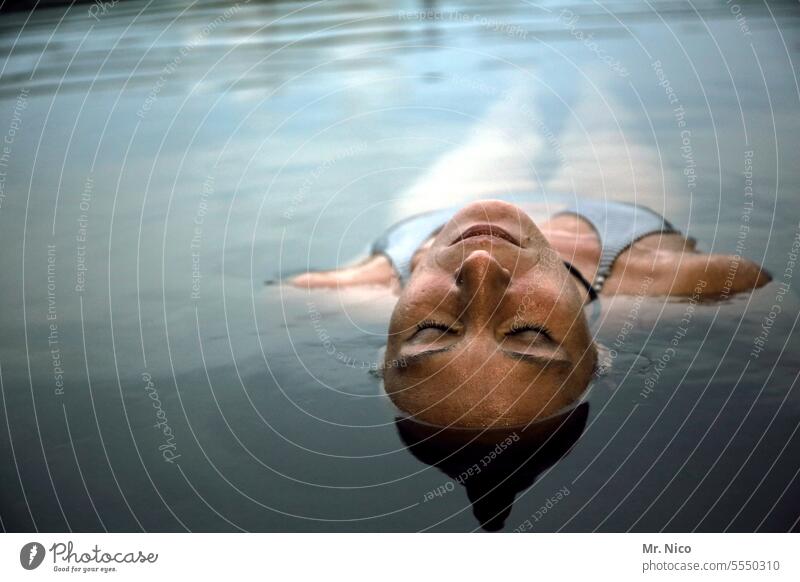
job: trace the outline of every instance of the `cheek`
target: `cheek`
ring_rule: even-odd
[[[403,290],[391,316],[389,327],[389,334],[399,334],[412,328],[425,319],[430,317],[431,312],[445,304],[446,293],[436,284],[434,279],[428,278],[414,280]]]
[[[455,285],[453,277],[438,270],[424,272],[412,277],[411,281],[401,293],[398,305],[403,305],[408,313],[429,311],[438,307],[447,302]]]
[[[559,293],[560,289],[549,281],[540,276],[527,276],[524,280],[518,281],[514,288],[512,297],[516,312],[520,316],[535,316],[541,321],[552,318],[559,318],[558,314],[563,311],[565,298],[563,293]]]
[[[389,336],[388,341],[390,347],[396,339],[396,336],[401,333],[411,325],[411,319],[406,305],[398,303],[393,312],[390,321],[388,332]]]

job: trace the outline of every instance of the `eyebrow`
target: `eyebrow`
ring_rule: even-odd
[[[542,366],[553,365],[571,367],[572,363],[570,360],[556,357],[550,358],[537,355],[507,350],[500,350],[504,355],[515,360],[524,362],[530,364],[534,364]],[[435,355],[453,350],[455,345],[427,350],[408,356],[400,356],[408,364],[416,364],[426,359]]]
[[[507,356],[513,359],[524,362],[544,366],[551,365],[571,367],[573,362],[565,358],[556,357],[550,358],[532,354],[503,350],[503,353]]]
[[[455,348],[455,344],[447,347],[433,349],[420,352],[412,355],[406,356],[401,355],[401,360],[403,360],[407,365],[410,364],[418,363],[428,357],[441,353],[449,351]]]

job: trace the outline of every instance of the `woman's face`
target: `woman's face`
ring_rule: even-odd
[[[583,296],[574,279],[538,228],[523,210],[506,202],[490,200],[473,203],[461,210],[443,227],[413,272],[392,314],[386,353],[384,380],[388,394],[400,409],[423,421],[439,425],[478,427],[522,424],[548,416],[577,400],[590,382],[597,356],[583,313]]]

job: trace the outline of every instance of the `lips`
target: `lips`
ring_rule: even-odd
[[[479,224],[471,227],[466,230],[457,238],[451,244],[451,246],[470,238],[477,237],[492,237],[504,240],[516,246],[521,246],[517,238],[513,236],[505,230],[495,225],[487,224]]]

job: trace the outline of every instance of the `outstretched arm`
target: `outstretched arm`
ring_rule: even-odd
[[[632,295],[643,292],[643,281],[647,283],[644,293],[653,296],[689,297],[699,295],[709,298],[722,297],[752,291],[769,283],[772,277],[757,263],[740,256],[688,252],[684,253],[667,251],[662,251],[647,255],[638,255],[627,253],[620,256],[614,271],[604,287],[605,294],[621,294]]]
[[[388,259],[382,255],[374,255],[353,266],[330,271],[310,272],[292,278],[291,283],[297,287],[316,288],[365,285],[377,285],[391,287],[397,285],[397,278],[393,268]]]
[[[690,296],[701,288],[701,294],[708,297],[723,297],[740,293],[750,292],[765,285],[771,281],[771,276],[757,263],[749,259],[734,255],[710,254],[692,254],[685,257],[683,264],[676,271],[672,295],[679,295]]]

